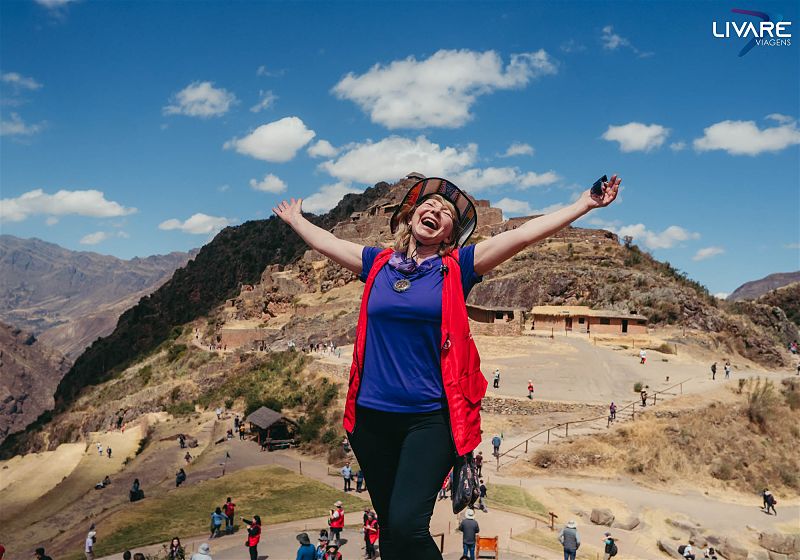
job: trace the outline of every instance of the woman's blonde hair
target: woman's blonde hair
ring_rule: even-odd
[[[448,243],[441,243],[438,252],[439,256],[444,256],[456,248],[457,240],[456,226],[458,218],[458,213],[455,207],[449,200],[438,194],[433,194],[412,207],[400,213],[398,226],[394,238],[394,250],[403,253],[408,254],[411,238],[411,233],[410,218],[416,210],[418,206],[429,199],[433,199],[439,202],[451,215],[453,219],[453,231],[451,232],[452,240]]]

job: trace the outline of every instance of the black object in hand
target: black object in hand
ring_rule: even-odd
[[[603,196],[603,187],[609,179],[604,175],[596,181],[592,186],[590,190],[590,194],[597,196]]]

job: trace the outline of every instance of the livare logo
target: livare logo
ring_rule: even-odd
[[[761,18],[760,22],[747,21],[743,22],[725,21],[724,26],[718,25],[717,21],[712,22],[712,33],[715,38],[729,38],[734,37],[745,38],[750,37],[750,41],[740,50],[738,56],[741,57],[748,53],[754,46],[791,46],[791,21],[783,21],[783,16],[779,14],[769,14],[764,12],[734,8],[730,11],[734,13]]]

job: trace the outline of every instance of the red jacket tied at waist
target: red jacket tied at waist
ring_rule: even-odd
[[[473,450],[481,441],[480,418],[480,405],[488,384],[480,370],[480,358],[469,328],[468,318],[461,280],[461,274],[457,250],[442,258],[447,271],[444,276],[442,292],[441,357],[441,372],[449,413],[451,430],[457,453],[463,455]],[[366,339],[368,300],[378,272],[388,261],[394,250],[386,249],[377,255],[366,281],[361,303],[343,423],[345,430],[352,433],[355,427],[355,416],[356,400],[363,370]]]

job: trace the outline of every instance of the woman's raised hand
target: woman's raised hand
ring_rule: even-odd
[[[291,226],[295,224],[298,218],[302,217],[302,212],[301,207],[303,198],[297,199],[291,198],[289,202],[283,201],[273,208],[273,211],[278,217]]]
[[[614,201],[618,193],[621,182],[621,179],[615,173],[603,187],[603,195],[595,195],[591,194],[590,190],[586,190],[581,196],[581,201],[585,203],[590,210],[593,209],[607,206]]]

